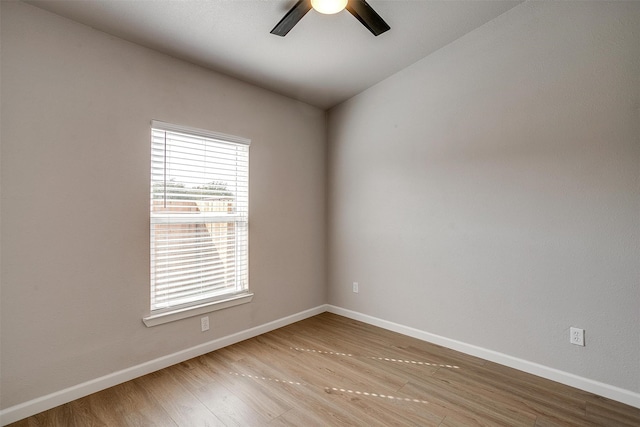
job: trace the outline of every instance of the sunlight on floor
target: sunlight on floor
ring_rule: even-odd
[[[353,357],[373,360],[387,362],[427,366],[444,368],[459,369],[459,366],[446,364],[440,364],[421,361],[372,356],[360,356],[349,353],[311,349],[295,347],[290,347],[290,350],[301,352],[312,353],[324,355],[346,357]],[[324,391],[330,394],[334,392],[345,393],[361,396],[371,397],[406,402],[429,404],[429,402],[424,400],[408,397],[402,397],[370,392],[334,387],[324,387]],[[247,374],[243,374],[236,372],[229,372],[229,374],[234,376],[257,380],[274,382],[289,385],[296,385],[300,386],[307,385],[299,382]]]
[[[429,404],[428,401],[412,398],[387,395],[380,393],[368,392],[348,389],[333,387],[324,387],[325,392],[332,394],[332,392],[339,392],[352,394],[356,395],[380,398],[398,401]],[[245,374],[230,371],[229,374],[235,376],[257,380],[268,381],[284,384],[304,386],[307,385],[299,382],[272,378],[268,377]]]
[[[429,402],[427,401],[405,397],[406,398],[394,396],[376,393],[357,391],[347,389],[331,387],[333,388],[325,387],[325,391],[329,392],[336,391],[354,394],[358,395],[375,397],[388,399],[393,400],[411,402],[428,404]]]
[[[311,349],[307,349],[295,347],[290,347],[290,349],[303,352],[341,356],[352,357],[362,357],[375,360],[411,364],[422,365],[434,367],[439,367],[455,369],[460,369],[459,366],[446,364],[439,364],[420,361],[390,358],[385,357],[365,356],[359,356],[348,353],[343,353],[330,351],[326,351]]]
[[[242,374],[235,372],[229,372],[229,374],[242,377],[255,379],[267,381],[271,381],[280,383],[284,384],[299,385],[303,385],[303,384],[299,382],[289,381],[264,377],[257,376],[246,374]]]

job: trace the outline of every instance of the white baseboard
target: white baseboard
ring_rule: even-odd
[[[327,305],[322,305],[265,324],[223,337],[168,355],[113,373],[19,404],[0,411],[0,425],[4,426],[11,423],[74,400],[139,377],[224,347],[265,333],[327,311]]]
[[[640,394],[552,368],[532,362],[487,349],[437,335],[410,327],[332,305],[327,305],[327,311],[336,314],[399,333],[455,350],[490,361],[570,386],[592,393],[632,406],[640,408]]]
[[[0,411],[0,425],[4,426],[11,423],[102,390],[224,347],[262,334],[321,313],[326,311],[439,345],[548,379],[640,408],[640,394],[514,357],[508,355],[458,341],[399,324],[332,305],[322,305],[286,317],[165,356],[83,383],[5,409]]]

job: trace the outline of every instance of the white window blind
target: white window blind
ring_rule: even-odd
[[[248,291],[248,184],[249,140],[237,137],[153,121],[151,147],[151,211],[150,215],[151,295],[151,313],[198,305]]]

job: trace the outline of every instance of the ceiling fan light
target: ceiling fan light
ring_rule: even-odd
[[[346,7],[348,0],[311,0],[312,7],[317,11],[324,14],[333,14],[337,13],[341,11]]]

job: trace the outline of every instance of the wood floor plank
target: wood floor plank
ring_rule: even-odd
[[[358,390],[342,389],[332,389],[328,391],[330,395],[339,397],[347,408],[350,407],[357,408],[366,413],[383,422],[383,425],[406,426],[412,425],[429,426],[438,426],[443,420],[445,415],[442,410],[442,408],[424,401],[405,396],[401,393],[385,394],[377,392],[371,392]]]
[[[611,426],[630,427],[636,427],[640,426],[640,409],[630,407],[626,405],[619,404],[618,402],[611,402],[603,398],[597,397],[591,397],[587,401],[586,414],[587,419],[595,424],[599,424]]]
[[[202,387],[195,392],[196,397],[227,426],[263,426],[267,424],[269,420],[262,416],[249,405],[226,388],[214,385],[208,385]]]
[[[287,366],[279,365],[273,360],[269,363],[256,359],[252,364],[259,375],[276,378],[283,378],[281,390],[290,393],[291,405],[299,407],[300,402],[304,402],[310,411],[317,412],[319,407],[325,403],[326,413],[335,416],[338,411],[350,417],[357,417],[352,422],[360,421],[361,423],[365,422],[369,425],[392,425],[388,408],[381,408],[379,402],[374,402],[371,406],[367,400],[360,401],[363,395],[352,394],[345,399],[328,399],[327,394],[331,394],[331,389],[325,385],[329,382],[321,375],[313,376],[303,375],[300,382],[295,381],[296,370],[291,363]],[[309,357],[321,357],[327,355],[311,355],[305,354],[298,356],[298,368],[308,370],[313,363],[305,360]],[[366,384],[358,384],[364,388],[370,386]],[[344,368],[340,365],[335,368],[339,370]],[[341,373],[337,375],[340,379],[344,378]],[[327,401],[331,403],[330,407],[326,405]],[[320,363],[326,363],[325,359]]]
[[[186,387],[213,413],[227,426],[263,426],[268,423],[268,419],[262,416],[249,405],[222,384],[215,379],[216,372],[205,362],[203,358],[199,357],[185,363],[177,364],[174,373],[179,381]]]
[[[540,389],[544,389],[546,393],[553,393],[559,399],[575,399],[584,401],[590,396],[594,396],[591,393],[540,377],[534,375],[519,371],[515,369],[492,362],[487,362],[486,365],[487,370],[498,375],[502,375],[506,377],[517,378],[519,383],[532,387],[540,387]]]
[[[455,427],[466,426],[592,427],[640,426],[640,410],[590,393],[432,344],[329,313],[324,313],[119,385],[14,423],[10,427],[137,426],[425,426]]]
[[[260,382],[254,381],[247,381],[241,375],[249,375],[244,366],[244,358],[234,362],[227,359],[225,349],[220,351],[208,354],[203,360],[207,365],[212,366],[216,373],[213,378],[235,394],[239,398],[264,418],[270,420],[278,416],[291,409],[291,406],[274,394],[269,388]]]
[[[224,423],[221,421],[187,390],[184,387],[180,382],[176,381],[174,376],[170,372],[175,368],[171,367],[164,370],[159,371],[134,380],[136,384],[148,391],[169,415],[177,425],[202,426],[211,427],[224,426]]]
[[[536,422],[535,427],[598,427],[603,425],[593,423],[593,422],[583,419],[565,419],[561,420],[553,416],[542,415],[537,418]],[[604,426],[608,426],[608,424],[604,424]]]
[[[546,415],[549,421],[564,422],[579,421],[587,425],[587,419],[585,415],[585,401],[569,397],[559,398],[558,394],[530,386],[514,379],[513,376],[505,377],[483,368],[464,368],[456,370],[440,370],[433,378],[438,378],[463,387],[476,394],[491,395],[493,400],[501,401],[503,405],[509,405],[520,411],[534,414],[535,416]]]
[[[486,419],[496,426],[534,426],[536,417],[533,413],[519,411],[511,405],[501,401],[495,401],[491,397],[477,394],[462,387],[458,388],[444,381],[434,379],[418,383],[410,382],[403,388],[402,392],[415,397],[446,408],[451,415],[462,416],[472,420]]]
[[[269,426],[278,427],[287,427],[310,426],[310,427],[323,425],[321,421],[318,420],[322,419],[314,412],[305,411],[298,408],[294,408],[273,419],[269,424]]]
[[[67,404],[56,407],[48,411],[35,415],[36,424],[44,426],[56,426],[60,425],[71,426],[72,424],[71,418],[70,405]]]
[[[133,427],[144,426],[175,426],[176,424],[160,404],[153,399],[146,389],[141,388],[132,381],[129,381],[88,396],[85,398],[97,418],[108,426],[129,426]]]
[[[271,394],[270,398],[278,401],[291,408],[306,408],[306,414],[314,413],[319,414],[340,424],[344,423],[353,425],[356,420],[372,425],[381,425],[378,421],[357,410],[357,408],[341,408],[333,402],[327,401],[324,392],[324,388],[317,385],[310,385],[301,378],[296,377],[291,370],[292,363],[287,366],[285,373],[278,364],[280,357],[270,354],[269,363],[264,363],[260,342],[253,339],[251,343],[241,343],[248,356],[233,365],[237,368],[242,365],[233,375],[240,381],[253,382],[252,390],[266,386]],[[279,351],[280,355],[293,352],[290,348],[270,351]],[[313,377],[312,384],[317,384],[322,381],[322,376]]]

